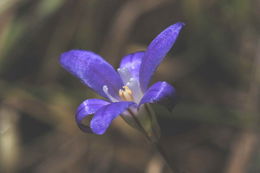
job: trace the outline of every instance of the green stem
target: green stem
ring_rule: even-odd
[[[137,125],[140,129],[146,138],[153,146],[158,152],[164,160],[166,164],[170,169],[172,173],[179,173],[179,170],[178,172],[177,167],[173,167],[170,163],[170,161],[163,149],[161,145],[157,142],[153,141],[146,132],[144,128],[138,119],[133,112],[129,109],[128,110],[128,111],[131,116],[134,120]]]

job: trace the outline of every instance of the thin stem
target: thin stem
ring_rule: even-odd
[[[146,132],[142,125],[137,118],[133,112],[129,109],[128,110],[129,114],[131,115],[137,125],[145,136],[148,141],[151,142],[152,142],[152,141],[149,136]]]
[[[170,161],[168,157],[164,151],[161,145],[157,142],[156,142],[153,144],[154,146],[160,154],[165,161],[167,165],[170,169],[172,173],[179,173],[179,171],[176,166],[175,166],[171,164],[170,165]]]
[[[146,138],[153,146],[158,152],[164,160],[166,164],[170,169],[172,173],[179,173],[179,170],[178,172],[177,167],[173,167],[170,163],[169,159],[164,151],[162,147],[159,143],[152,140],[146,132],[144,128],[135,115],[129,108],[128,111],[132,118],[133,118],[137,125],[140,129]]]
[[[144,104],[144,106],[148,112],[148,115],[150,119],[152,124],[156,123],[157,126],[157,122],[153,122],[155,121],[153,116],[156,116],[152,114],[155,113],[151,110],[148,104]],[[156,134],[157,134],[154,128],[152,128],[153,133]]]

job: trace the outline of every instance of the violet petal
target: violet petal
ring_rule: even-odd
[[[138,52],[137,52],[130,54],[129,54],[123,57],[120,64],[120,68],[126,68],[131,75],[133,77],[139,80],[139,71],[143,56],[144,56],[144,52],[142,51]]]
[[[143,58],[140,69],[140,76],[139,80],[141,85],[142,92],[146,91],[147,87],[152,76],[158,66],[163,59],[174,44],[178,36],[180,31],[184,25],[184,23],[179,22],[175,24],[170,26],[160,33],[150,44],[147,49]]]
[[[114,102],[116,103],[112,103],[103,107],[97,111],[91,121],[90,126],[92,130],[95,134],[100,134],[98,135],[104,134],[107,129],[111,123],[113,119],[114,119],[122,113],[129,107],[132,105],[136,104],[132,102]]]
[[[61,55],[60,62],[63,67],[74,75],[82,80],[82,82],[88,86],[102,96],[107,98],[107,95],[103,92],[103,87],[105,84],[108,88],[109,93],[113,96],[113,97],[118,98],[118,92],[120,88],[121,88],[123,84],[121,78],[111,65],[98,55],[92,52],[83,50],[73,50],[66,52]]]
[[[175,103],[175,91],[174,87],[166,82],[161,82],[161,81],[152,85],[146,92],[140,102],[139,105],[140,107],[142,104],[149,103],[159,103],[163,104],[170,109],[173,108],[173,107]]]
[[[85,132],[92,132],[89,126],[83,124],[82,121],[85,118],[93,114],[99,109],[104,106],[110,104],[110,103],[104,100],[98,99],[87,99],[81,103],[77,109],[76,115],[75,117],[77,124],[79,127],[79,128]]]

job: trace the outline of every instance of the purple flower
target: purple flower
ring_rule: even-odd
[[[166,100],[169,101],[174,100],[175,90],[171,85],[166,82],[157,82],[148,88],[149,82],[153,74],[158,66],[175,42],[184,24],[180,22],[166,28],[163,32],[162,32],[151,42],[146,51],[136,52],[123,57],[119,67],[116,72],[113,67],[101,57],[93,52],[82,50],[71,50],[62,54],[60,60],[61,65],[67,70],[80,79],[81,81],[106,99],[88,99],[81,103],[76,112],[76,122],[81,129],[86,132],[92,132],[96,134],[103,134],[115,118],[121,114],[127,114],[125,110],[132,110],[132,112],[138,112],[141,105],[148,103],[162,102]],[[83,124],[82,122],[84,118],[94,114],[94,115],[90,122],[90,127]]]

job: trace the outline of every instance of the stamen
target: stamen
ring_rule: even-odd
[[[123,99],[121,100],[128,101],[133,101],[134,100],[132,91],[130,90],[128,86],[124,86],[122,87],[124,88],[119,90],[119,96]]]
[[[109,99],[113,102],[118,102],[118,100],[112,96],[110,94],[108,90],[108,88],[105,84],[103,87],[104,94],[105,93]]]

